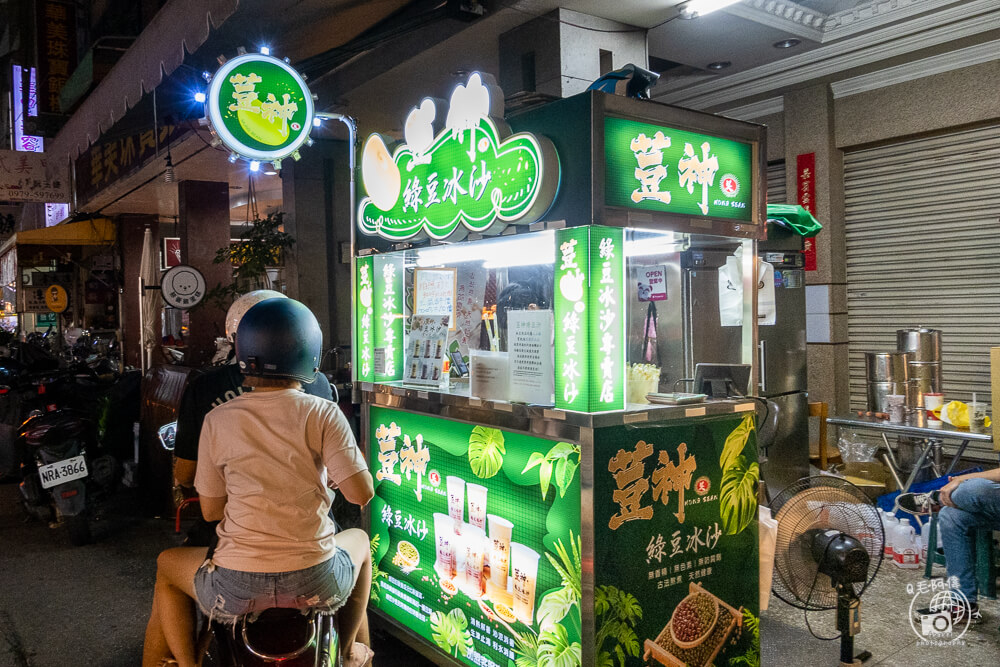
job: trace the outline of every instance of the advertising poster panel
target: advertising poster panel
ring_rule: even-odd
[[[570,666],[581,664],[580,445],[534,437],[521,433],[373,406],[368,425],[375,493],[371,506],[373,578],[371,604],[463,664],[490,667],[548,663]]]
[[[638,427],[626,426],[602,430],[596,438],[594,494],[595,530],[595,651],[598,665],[612,662],[626,666],[663,665],[667,667],[732,667],[760,664],[759,615],[757,489],[759,476],[753,414],[748,413]]]

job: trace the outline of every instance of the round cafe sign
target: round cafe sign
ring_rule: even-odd
[[[214,131],[227,148],[245,159],[260,161],[279,161],[293,154],[307,140],[313,124],[314,110],[313,98],[301,75],[285,62],[273,56],[255,53],[242,55],[225,62],[212,78],[206,101],[207,115]]]

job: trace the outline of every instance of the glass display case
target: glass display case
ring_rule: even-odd
[[[607,665],[614,655],[628,667],[720,664],[737,656],[760,661],[752,633],[758,611],[757,483],[759,475],[752,395],[758,381],[757,338],[758,240],[764,236],[763,126],[592,91],[501,119],[489,76],[475,73],[453,93],[447,111],[424,99],[407,117],[403,143],[373,134],[363,143],[355,241],[355,399],[362,404],[362,439],[377,488],[368,512],[374,571],[371,608],[382,621],[437,663],[508,667],[516,664]],[[695,637],[687,637],[671,620],[701,606],[716,611]]]

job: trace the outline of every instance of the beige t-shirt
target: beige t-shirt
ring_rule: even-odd
[[[336,545],[334,522],[327,516],[333,496],[327,487],[328,479],[336,485],[367,467],[348,423],[335,403],[292,389],[246,393],[212,410],[205,418],[200,438],[195,484],[198,494],[207,497],[227,497],[223,520],[218,528],[219,542],[212,560],[221,567],[250,572],[284,572],[309,568],[330,558]]]

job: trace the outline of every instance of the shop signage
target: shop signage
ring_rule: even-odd
[[[753,152],[751,144],[632,120],[609,117],[605,119],[605,203],[609,206],[632,208],[701,217],[711,217],[745,221],[753,220]]]
[[[758,466],[753,416],[736,414],[706,419],[681,421],[644,428],[628,426],[602,430],[602,437],[595,438],[594,471],[595,619],[596,663],[635,667],[646,665],[760,665],[757,496]],[[677,609],[690,620],[685,627],[669,626]]]
[[[55,313],[61,313],[65,311],[68,306],[68,294],[65,288],[59,285],[53,285],[44,289],[46,307],[51,311]]]
[[[404,284],[404,259],[400,256],[381,255],[373,258],[373,273],[375,293],[373,320],[374,336],[373,362],[377,359],[379,363],[374,363],[374,378],[376,382],[400,380],[403,376],[404,313],[403,308]]]
[[[76,66],[76,24],[74,3],[57,0],[41,0],[36,3],[38,35],[38,73],[39,105],[43,113],[61,113],[60,93]]]
[[[472,73],[467,84],[459,85],[453,93],[447,111],[437,109],[434,101],[428,98],[409,113],[404,128],[405,141],[390,154],[386,141],[378,134],[370,135],[363,146],[362,183],[366,193],[358,207],[358,225],[361,232],[395,241],[426,236],[436,239],[461,240],[469,231],[490,234],[497,233],[510,223],[526,224],[536,221],[551,207],[559,182],[559,164],[554,148],[549,140],[526,132],[510,135],[502,119],[502,92],[488,75]]]
[[[38,115],[37,92],[37,77],[35,68],[23,68],[18,65],[12,65],[12,99],[13,111],[14,151],[39,152],[44,151],[44,141],[43,137],[24,134],[25,117],[33,117]],[[24,79],[24,73],[28,73],[28,86],[25,92]]]
[[[188,134],[190,130],[182,125],[163,125],[154,130],[152,126],[115,138],[103,138],[81,154],[75,161],[77,200],[82,203],[87,202],[102,189],[137,171],[166,150],[168,143],[173,143]]]
[[[202,301],[205,295],[206,284],[203,274],[196,268],[185,265],[178,265],[165,272],[162,277],[161,284],[162,295],[165,303],[172,307],[184,310],[192,308]]]
[[[206,102],[206,111],[213,130],[224,145],[236,155],[248,160],[279,162],[288,156],[297,157],[297,149],[308,140],[314,121],[314,100],[302,76],[283,60],[259,53],[241,55],[225,62],[211,79]]]
[[[355,298],[357,323],[356,340],[357,356],[355,366],[356,380],[360,382],[370,382],[374,381],[373,357],[374,353],[374,297],[373,256],[355,258],[355,286],[357,293]]]
[[[373,563],[371,604],[463,664],[481,667],[507,667],[513,664],[542,664],[538,656],[550,655],[552,664],[574,667],[582,663],[581,627],[580,448],[578,444],[555,441],[489,427],[372,406],[368,429],[369,454],[376,491],[370,509]]]
[[[797,155],[796,161],[798,203],[815,217],[816,213],[815,164],[815,153]],[[816,237],[803,238],[804,244],[804,271],[817,271]]]
[[[625,406],[624,384],[625,362],[624,327],[624,280],[623,229],[589,225],[588,227],[563,228],[556,233],[555,294],[554,311],[557,330],[563,332],[555,339],[555,403],[557,408],[583,412],[622,410]]]
[[[0,201],[27,202],[43,203],[48,202],[71,201],[70,184],[66,170],[55,163],[49,163],[44,153],[0,150]]]
[[[637,266],[638,282],[637,286],[638,300],[642,302],[662,301],[667,299],[666,274],[666,266],[660,265],[655,266]]]

